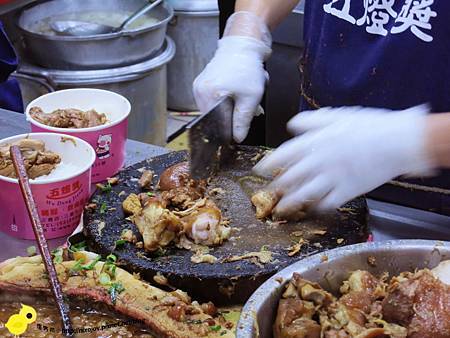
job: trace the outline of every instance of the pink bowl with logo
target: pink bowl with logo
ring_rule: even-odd
[[[86,142],[78,138],[54,133],[35,133],[31,134],[23,134],[0,140],[0,145],[8,144],[23,138],[27,137],[44,141],[46,148],[60,155],[62,161],[48,176],[42,176],[30,181],[32,191],[46,238],[50,239],[69,235],[79,224],[84,207],[90,196],[91,178],[91,169],[96,157],[94,149]],[[14,237],[25,239],[34,239],[34,233],[20,189],[17,179],[14,179],[0,175],[0,230]]]
[[[123,167],[125,160],[125,150],[127,135],[128,119],[131,109],[131,104],[126,98],[116,93],[106,90],[86,88],[77,88],[58,91],[44,95],[36,99],[29,104],[26,109],[27,120],[31,123],[31,128],[32,132],[54,132],[78,137],[86,141],[94,148],[97,157],[92,170],[92,180],[94,183],[102,181],[113,176]],[[78,129],[70,128],[56,128],[45,125],[33,119],[29,114],[30,109],[35,106],[40,107],[46,114],[58,109],[76,108],[85,111],[94,109],[99,113],[103,113],[108,117],[108,122],[104,125],[95,127]]]

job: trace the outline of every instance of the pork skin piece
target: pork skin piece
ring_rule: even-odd
[[[30,116],[37,121],[48,126],[59,128],[87,128],[105,124],[107,121],[106,115],[99,113],[94,110],[84,111],[72,108],[66,109],[58,109],[50,113],[44,113],[40,107],[32,107],[30,110]]]
[[[413,338],[446,338],[450,337],[450,285],[444,283],[433,275],[429,270],[422,270],[414,274],[407,273],[398,278],[393,278],[388,288],[388,294],[383,302],[383,316],[385,320],[399,324],[408,327],[408,337]]]
[[[251,198],[251,202],[256,208],[256,218],[263,219],[269,217],[272,213],[272,212],[279,200],[279,198],[276,193],[271,191],[265,190],[258,190]]]
[[[289,298],[280,300],[275,323],[273,328],[274,336],[276,338],[320,338],[321,326],[315,321],[312,318],[316,311],[312,302],[305,301],[298,298]]]
[[[150,188],[153,179],[154,173],[154,172],[150,170],[144,170],[138,182],[139,187],[142,188]]]
[[[166,207],[163,201],[158,198],[152,198],[147,201],[141,212],[133,216],[133,222],[137,227],[143,238],[144,248],[148,251],[155,251],[159,248],[165,247],[175,239],[182,229],[181,220],[169,210]]]
[[[351,273],[351,275],[341,288],[343,295],[340,299],[341,303],[350,308],[360,310],[367,314],[371,312],[372,306],[378,298],[385,296],[384,290],[379,280],[367,271],[358,270]]]
[[[168,191],[177,188],[179,188],[186,185],[190,178],[189,166],[189,162],[185,161],[186,162],[181,162],[170,167],[165,170],[161,175],[159,181],[159,187],[161,191]]]
[[[100,285],[99,278],[104,262],[98,262],[92,270],[82,271],[77,274],[70,273],[70,269],[74,267],[77,261],[67,261],[55,265],[64,295],[70,298],[82,299],[94,305],[107,306],[115,312],[143,322],[156,336],[172,338],[219,337],[234,337],[232,330],[221,330],[217,332],[209,329],[209,324],[218,325],[218,320],[207,314],[199,304],[190,302],[189,297],[181,297],[182,292],[166,292],[142,281],[117,266],[115,282],[120,282],[125,290],[117,294],[115,303],[111,301],[111,296],[108,291],[109,286]],[[12,294],[36,294],[51,295],[51,290],[44,266],[40,255],[31,257],[16,257],[0,263],[0,290]]]
[[[87,127],[93,127],[101,125],[104,125],[107,121],[106,115],[102,113],[98,113],[96,110],[92,109],[90,110],[85,112],[85,120],[87,120]]]
[[[190,214],[182,219],[184,231],[187,235],[190,238],[197,244],[209,246],[222,244],[227,237],[224,232],[223,226],[221,226],[221,212],[212,201],[207,201],[206,205],[195,210]]]
[[[0,146],[0,175],[12,178],[16,178],[16,174],[10,154],[10,147],[13,145],[18,145],[21,151],[27,173],[30,179],[34,179],[38,177],[50,174],[61,161],[60,157],[58,154],[45,150],[45,145],[43,141],[39,140],[26,138],[16,141],[11,144],[7,144]]]
[[[271,216],[274,221],[300,221],[306,217],[306,213],[305,209],[294,210],[290,210],[281,213],[275,210],[275,206],[279,203],[280,197],[276,192],[265,190],[260,190],[255,193],[251,198],[251,202],[256,208],[256,218],[261,219],[267,218]]]
[[[316,283],[310,282],[302,278],[298,273],[294,273],[285,290],[279,303],[276,320],[273,327],[274,338],[294,338],[298,337],[311,338],[321,337],[321,325],[312,317],[318,314],[317,311],[321,308],[326,308],[335,301],[335,298],[329,293],[324,290]]]
[[[190,207],[194,202],[202,198],[203,198],[203,193],[193,187],[185,186],[186,187],[181,187],[161,192],[161,196],[168,206],[172,206],[177,208],[186,209]]]
[[[331,304],[335,300],[334,296],[330,293],[324,290],[319,284],[303,279],[298,273],[294,273],[290,283],[294,288],[294,289],[287,288],[286,292],[283,295],[283,297],[291,297],[295,296],[295,291],[303,300],[312,301],[315,305],[322,306],[327,306]]]
[[[366,314],[363,310],[367,302],[357,302],[354,298],[348,299],[346,303],[337,299],[330,293],[322,289],[319,284],[303,279],[299,274],[294,273],[286,288],[279,303],[277,316],[274,326],[274,335],[279,338],[304,337],[347,338],[353,337],[362,338],[379,338],[383,337],[406,338],[406,329],[395,325],[386,323],[382,328],[370,320],[381,318],[376,315],[372,318],[373,303],[367,310],[371,312]],[[384,294],[379,281],[369,273],[365,271],[355,271],[343,287],[344,296],[351,295],[375,299]],[[375,301],[378,306],[380,301]]]
[[[168,168],[161,174],[158,185],[162,192],[161,196],[167,203],[167,205],[183,209],[189,208],[196,200],[204,197],[206,189],[206,182],[194,180],[190,177],[189,170],[189,162],[182,162]]]
[[[136,215],[141,213],[143,208],[142,209],[142,205],[144,205],[144,203],[142,203],[141,197],[133,193],[131,193],[122,203],[122,207],[124,211],[125,214],[132,215]]]

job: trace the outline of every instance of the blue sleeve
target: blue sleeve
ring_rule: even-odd
[[[14,49],[5,32],[2,24],[0,21],[0,82],[6,82],[10,74],[16,70],[18,63],[18,59]]]

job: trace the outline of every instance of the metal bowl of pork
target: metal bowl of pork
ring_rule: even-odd
[[[168,4],[163,2],[155,8],[132,23],[123,31],[114,33],[84,36],[75,36],[57,35],[50,27],[51,21],[68,20],[73,20],[98,23],[115,27],[120,25],[128,16],[149,1],[143,0],[53,0],[28,6],[20,12],[16,18],[16,23],[22,34],[25,55],[29,56],[31,62],[47,68],[70,70],[103,69],[129,65],[148,59],[157,54],[163,46],[168,24],[173,16],[173,8]]]
[[[395,240],[391,241],[366,243],[347,246],[335,249],[306,258],[291,265],[270,278],[256,290],[244,306],[237,328],[236,336],[240,338],[251,338],[255,337],[266,338],[273,337],[272,331],[280,298],[287,282],[291,279],[294,272],[298,273],[305,279],[317,282],[326,290],[338,294],[343,281],[347,279],[352,271],[359,270],[366,270],[378,276],[386,272],[393,276],[405,271],[414,271],[415,269],[432,268],[436,267],[441,261],[450,259],[450,242],[419,240]]]

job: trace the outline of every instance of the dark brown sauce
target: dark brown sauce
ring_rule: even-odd
[[[138,323],[133,323],[131,319],[120,317],[92,310],[84,310],[71,307],[70,314],[72,326],[76,333],[74,337],[87,338],[95,337],[110,338],[120,338],[131,337],[154,338],[151,334]],[[26,332],[19,337],[50,338],[63,337],[61,329],[61,323],[60,316],[55,306],[50,304],[26,304],[33,307],[37,313],[37,318],[35,322],[28,325]],[[19,313],[22,304],[18,302],[0,304],[0,337],[16,337],[4,326],[10,316]]]

